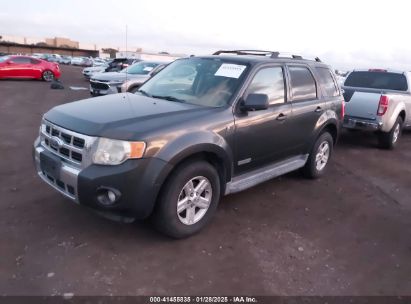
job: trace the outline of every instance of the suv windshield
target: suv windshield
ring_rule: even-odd
[[[391,90],[406,91],[408,88],[407,81],[405,75],[397,73],[384,72],[362,71],[357,71],[349,74],[344,84],[346,86],[364,88],[380,89]]]
[[[240,84],[247,68],[245,64],[237,64],[218,58],[191,58],[187,59],[179,59],[169,65],[144,84],[138,92],[147,96],[164,99],[172,101],[189,103],[209,107],[222,107],[227,105],[230,101]]]
[[[159,65],[158,63],[150,62],[141,62],[134,64],[120,71],[123,73],[134,74],[146,75],[150,73],[155,67]]]

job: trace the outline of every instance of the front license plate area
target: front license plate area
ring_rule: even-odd
[[[40,156],[40,166],[41,170],[57,180],[60,179],[60,175],[61,163],[60,159],[54,156],[47,153],[41,153]]]

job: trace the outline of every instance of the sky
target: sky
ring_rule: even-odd
[[[124,0],[110,1],[82,0],[40,0],[0,0],[0,35],[9,35],[35,37],[66,37],[77,41],[99,45],[106,44],[125,47],[125,30],[127,24],[129,49],[133,47],[141,47],[145,50],[162,51],[201,55],[211,53],[219,49],[257,49],[277,51],[316,57],[338,69],[369,68],[387,68],[411,70],[411,37],[410,33],[411,9],[411,2],[399,0],[386,1],[352,0],[311,0],[273,1],[255,0],[249,1],[215,0]]]

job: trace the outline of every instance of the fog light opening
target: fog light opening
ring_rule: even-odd
[[[115,204],[119,199],[121,195],[119,191],[111,188],[101,187],[97,189],[97,199],[100,204],[104,206],[110,206]]]

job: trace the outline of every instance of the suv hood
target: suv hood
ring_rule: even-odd
[[[93,75],[93,80],[103,81],[107,82],[108,81],[123,82],[127,80],[125,79],[132,79],[144,77],[147,77],[147,75],[135,74],[130,74],[118,72],[107,72],[105,73],[101,73]]]
[[[160,99],[156,99],[129,93],[122,93],[87,99],[58,106],[53,108],[44,115],[44,118],[52,123],[72,131],[91,136],[97,136],[115,139],[132,140],[139,140],[144,139],[148,132],[152,132],[158,130],[162,131],[175,125],[180,125],[186,121],[202,117],[217,109],[188,104],[175,102]]]

